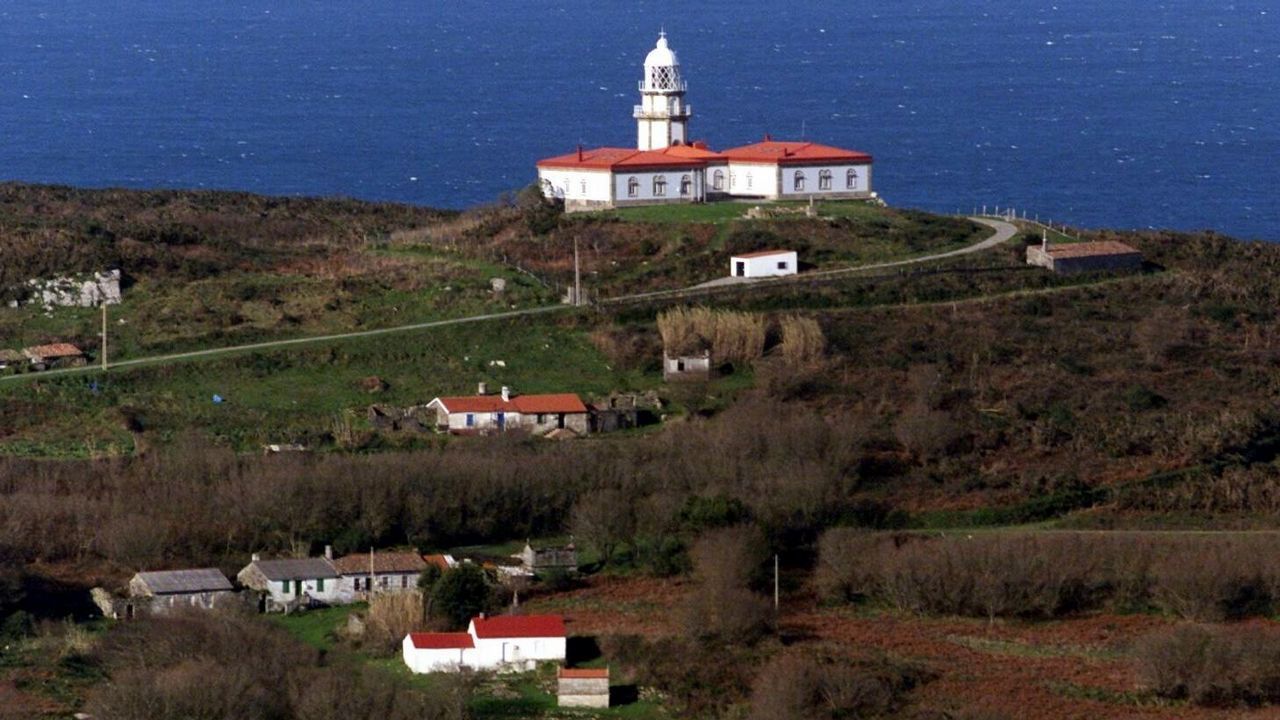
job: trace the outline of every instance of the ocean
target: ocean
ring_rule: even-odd
[[[0,179],[93,186],[237,189],[270,194],[340,195],[457,208],[488,202],[535,180],[534,161],[584,145],[633,145],[641,62],[663,28],[682,62],[694,114],[691,134],[718,148],[746,144],[771,133],[777,139],[801,138],[871,152],[876,158],[875,187],[890,204],[951,213],[998,205],[1085,227],[1211,229],[1245,238],[1280,239],[1280,7],[1259,0],[1059,0],[870,0],[863,2],[785,4],[755,0],[687,2],[494,2],[261,0],[11,0],[0,4]]]

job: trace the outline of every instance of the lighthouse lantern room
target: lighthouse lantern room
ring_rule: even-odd
[[[664,31],[660,36],[654,49],[649,52],[644,62],[644,78],[639,85],[642,103],[635,106],[633,115],[638,125],[638,150],[658,150],[677,144],[685,144],[688,140],[688,123],[692,113],[691,108],[685,101],[686,84],[681,75],[679,62],[675,53],[668,45]]]

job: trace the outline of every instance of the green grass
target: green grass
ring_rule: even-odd
[[[323,447],[336,426],[351,426],[357,433],[367,428],[363,413],[373,403],[402,407],[426,403],[439,394],[474,394],[477,381],[487,381],[490,387],[512,386],[519,392],[575,392],[586,396],[657,386],[660,377],[612,369],[582,331],[536,318],[436,328],[397,335],[353,339],[158,366],[147,366],[0,384],[0,425],[9,431],[0,441],[0,452],[82,457],[109,445],[120,453],[131,449],[121,408],[132,408],[145,433],[163,438],[188,428],[198,428],[241,449],[254,450],[267,443],[296,442]],[[359,386],[360,379],[377,375],[390,385],[385,392],[370,394]],[[221,405],[210,401],[215,393],[226,399]]]
[[[366,609],[367,605],[362,602],[352,605],[328,607],[289,614],[273,614],[266,616],[269,621],[285,629],[305,643],[320,650],[329,651],[335,647],[337,631],[345,625],[349,616],[354,613]]]
[[[623,208],[601,212],[600,216],[616,218],[628,222],[667,223],[705,223],[722,224],[745,218],[746,211],[755,206],[790,208],[802,208],[807,205],[807,201],[785,201],[773,202],[760,200],[756,201],[730,201],[695,204],[671,204]],[[817,202],[819,217],[844,217],[867,218],[884,213],[880,207],[868,202],[855,200]],[[803,214],[779,216],[774,220],[805,219]]]

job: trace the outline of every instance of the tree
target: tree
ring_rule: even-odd
[[[473,617],[488,610],[491,604],[492,594],[488,579],[481,567],[471,564],[463,564],[445,572],[432,588],[430,604],[432,615],[447,621],[452,628],[464,628]]]
[[[767,553],[759,530],[751,526],[738,526],[708,532],[699,538],[690,552],[698,585],[685,604],[686,626],[691,634],[705,640],[751,643],[767,631],[771,620],[769,604],[766,598],[752,590],[751,586],[762,566]]]
[[[575,538],[580,539],[599,554],[602,562],[606,564],[611,560],[618,546],[633,539],[635,532],[635,521],[633,505],[622,492],[612,489],[603,489],[583,495],[574,506],[571,525]]]

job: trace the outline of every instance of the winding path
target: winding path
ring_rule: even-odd
[[[573,309],[567,305],[554,305],[401,325],[377,329],[262,342],[109,362],[107,369],[123,368],[175,362],[300,345],[379,336],[457,325],[546,314]],[[798,275],[749,281],[750,287],[771,287],[786,283],[851,274],[864,271],[929,262],[983,251],[1009,241],[1018,229],[1008,222],[974,217],[975,221],[991,227],[996,233],[982,241],[951,251],[880,263],[806,273]],[[598,300],[598,305],[610,305],[668,297],[689,297],[724,288],[724,284],[705,283],[688,288],[627,295]],[[101,364],[83,367],[68,368],[0,377],[0,382],[6,382],[103,371]]]

